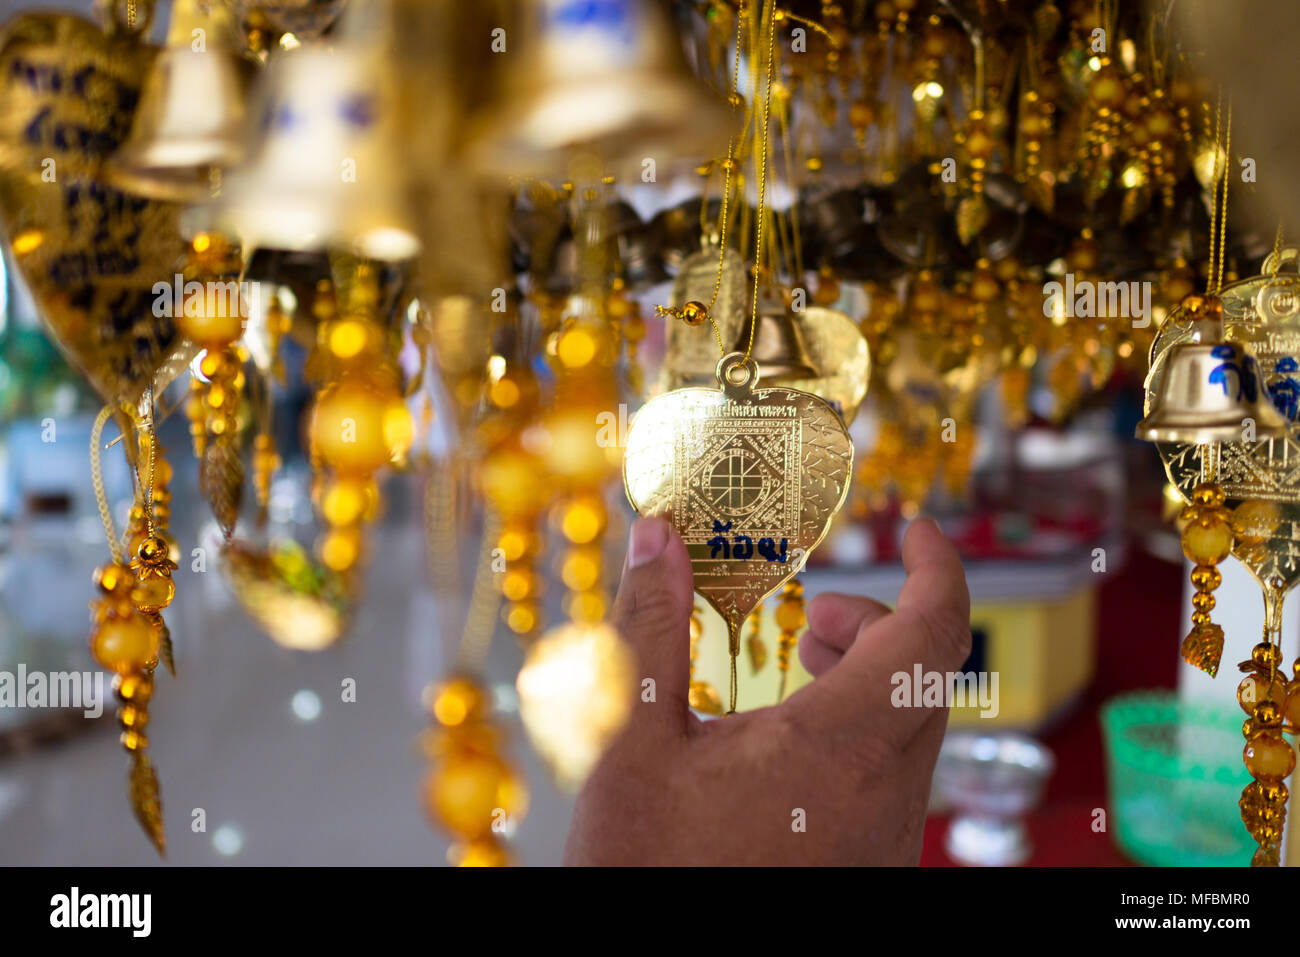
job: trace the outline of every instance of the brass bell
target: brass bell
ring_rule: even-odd
[[[106,179],[118,188],[153,199],[178,202],[196,202],[211,195],[215,171],[239,163],[244,149],[245,95],[251,79],[252,65],[237,56],[233,13],[222,3],[211,4],[205,11],[196,0],[174,0],[165,48],[158,54],[143,85],[130,134],[118,152],[106,163]]]
[[[636,162],[638,176],[643,158],[654,157],[660,164],[673,158],[724,155],[728,136],[738,124],[739,116],[690,72],[682,54],[678,34],[670,29],[660,5],[642,0],[623,0],[617,3],[593,3],[588,0],[540,0],[527,6],[529,18],[526,37],[504,39],[512,68],[497,110],[470,130],[469,153],[476,165],[502,176],[564,176],[573,150],[587,147],[612,164]]]
[[[1289,425],[1268,400],[1258,364],[1253,355],[1239,343],[1203,341],[1182,343],[1171,348],[1164,361],[1158,389],[1150,394],[1150,411],[1135,429],[1136,437],[1145,441],[1196,444],[1242,441],[1247,428],[1247,420],[1253,421],[1255,435],[1260,438],[1278,438],[1288,435]]]
[[[217,225],[238,235],[247,249],[266,248],[285,250],[343,249],[370,259],[401,260],[415,256],[420,244],[408,214],[408,187],[397,128],[392,64],[385,54],[389,4],[373,2],[347,7],[333,49],[310,45],[273,55],[258,91],[254,125],[255,137],[245,164],[231,173],[223,196],[217,200],[215,211]]]
[[[778,296],[761,292],[757,318],[758,324],[753,336],[751,356],[759,366],[760,380],[763,384],[774,384],[784,381],[817,378],[820,374],[810,359],[799,323]],[[746,316],[736,346],[736,351],[744,352],[749,345],[752,316]]]

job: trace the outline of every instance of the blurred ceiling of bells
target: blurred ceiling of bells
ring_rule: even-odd
[[[1170,4],[1173,26],[1184,49],[1204,52],[1205,71],[1223,84],[1225,111],[1230,101],[1233,113],[1233,141],[1242,150],[1233,161],[1240,184],[1244,160],[1252,160],[1257,179],[1252,189],[1235,191],[1232,203],[1240,200],[1263,231],[1270,231],[1274,222],[1282,221],[1290,231],[1300,227],[1300,189],[1291,173],[1300,148],[1300,122],[1292,98],[1296,45],[1300,35],[1300,5],[1291,0],[1179,0]]]
[[[329,48],[310,46],[273,56],[254,94],[252,140],[245,163],[231,173],[213,211],[218,224],[239,236],[246,249],[304,250],[335,246],[378,260],[402,260],[415,255],[420,245],[403,196],[407,181],[398,129],[396,78],[388,62],[391,31],[387,2],[372,0],[349,7]]]
[[[538,0],[522,7],[521,38],[512,41],[517,52],[505,65],[504,98],[471,126],[469,151],[475,166],[503,176],[568,176],[575,155],[589,153],[599,157],[607,172],[627,181],[640,176],[646,156],[662,163],[675,158],[725,155],[728,136],[738,128],[740,117],[690,71],[664,5],[653,3],[608,4],[598,16],[576,11],[570,0]]]

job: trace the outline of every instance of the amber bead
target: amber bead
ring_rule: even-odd
[[[506,625],[515,635],[528,635],[536,630],[540,618],[537,605],[530,601],[513,603],[504,610],[503,617]]]
[[[126,730],[121,733],[119,738],[121,745],[129,752],[136,752],[145,750],[148,746],[148,738],[143,732],[135,730]]]
[[[1194,626],[1201,627],[1211,624],[1210,616],[1208,612],[1196,611],[1191,614],[1190,619]]]
[[[1199,564],[1214,565],[1224,560],[1230,554],[1234,539],[1233,531],[1230,523],[1221,516],[1216,514],[1201,513],[1186,525],[1182,533],[1181,541],[1184,553],[1190,560]]]
[[[123,617],[114,616],[106,619],[95,626],[91,636],[91,651],[97,662],[107,670],[123,674],[143,670],[151,658],[155,658],[158,652],[158,635],[150,622],[141,615],[135,614]]]
[[[175,585],[169,574],[156,574],[152,575],[141,575],[131,592],[131,601],[139,611],[151,614],[159,612],[170,605],[175,596]]]
[[[326,464],[343,473],[368,473],[385,465],[409,449],[414,429],[409,411],[399,395],[346,380],[328,388],[319,395],[312,412],[310,429],[313,446]]]
[[[1264,782],[1278,782],[1287,777],[1295,767],[1296,756],[1292,746],[1277,733],[1265,731],[1257,734],[1248,742],[1243,751],[1243,758],[1247,769],[1254,778]]]
[[[475,682],[467,678],[457,677],[438,685],[433,691],[431,709],[438,722],[447,727],[456,727],[468,721],[482,719],[488,711],[488,702],[487,695],[483,688]]]
[[[353,525],[373,516],[378,497],[376,483],[367,477],[340,476],[333,479],[326,485],[321,497],[321,514],[328,524],[335,526]]]
[[[1205,591],[1195,593],[1192,597],[1192,601],[1193,605],[1198,611],[1207,612],[1211,611],[1216,605],[1216,599],[1212,593]]]
[[[455,749],[427,776],[425,784],[425,800],[428,813],[440,824],[456,834],[471,840],[480,840],[491,836],[494,812],[510,814],[511,790],[517,785],[508,766],[498,756],[471,750]]]
[[[1267,680],[1259,674],[1247,674],[1240,683],[1237,692],[1237,698],[1240,705],[1247,714],[1253,714],[1257,703],[1265,699],[1269,700],[1281,707],[1286,700],[1286,687],[1279,681],[1274,681],[1271,686],[1267,686]]]
[[[774,619],[778,627],[784,632],[795,632],[802,628],[806,621],[806,615],[801,602],[793,601],[782,601],[776,608],[774,612]]]

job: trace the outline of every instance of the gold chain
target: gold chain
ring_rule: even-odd
[[[759,172],[759,187],[756,214],[757,223],[756,228],[753,297],[751,307],[751,319],[745,357],[747,361],[751,355],[758,318],[758,300],[761,275],[764,234],[767,215],[766,194],[767,161],[770,149],[769,128],[771,94],[773,83],[773,71],[775,56],[775,19],[776,9],[775,0],[768,0],[767,9],[768,44],[762,125],[759,143],[760,155],[755,159]]]
[[[1230,185],[1232,114],[1232,102],[1229,98],[1225,135],[1223,180],[1221,205],[1219,217],[1219,244],[1215,290],[1216,294],[1222,290],[1224,269],[1226,257],[1225,252],[1229,186]]]
[[[97,504],[108,542],[114,564],[122,564],[122,549],[116,535],[104,485],[102,466],[101,446],[103,429],[113,410],[111,405],[105,405],[99,413],[92,428],[90,442],[90,452],[92,479]]]

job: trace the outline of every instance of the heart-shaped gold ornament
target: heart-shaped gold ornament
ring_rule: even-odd
[[[165,284],[169,306],[174,276],[182,271],[186,244],[180,232],[180,206],[145,200],[107,186],[100,175],[103,164],[128,134],[141,86],[156,51],[130,31],[105,32],[88,20],[65,14],[26,14],[0,28],[0,220],[16,264],[31,291],[51,337],[107,403],[135,405],[148,387],[159,389],[183,370],[194,351],[168,314],[157,316],[155,284]]]
[[[854,449],[842,419],[826,401],[809,393],[780,386],[758,388],[758,365],[741,353],[728,353],[716,366],[717,388],[684,388],[653,398],[635,415],[628,435],[624,459],[624,483],[630,501],[640,514],[662,516],[680,532],[691,558],[695,590],[717,610],[727,624],[733,672],[730,710],[735,711],[735,660],[740,650],[740,628],[754,607],[801,571],[810,553],[824,539],[833,517],[846,499]]]

